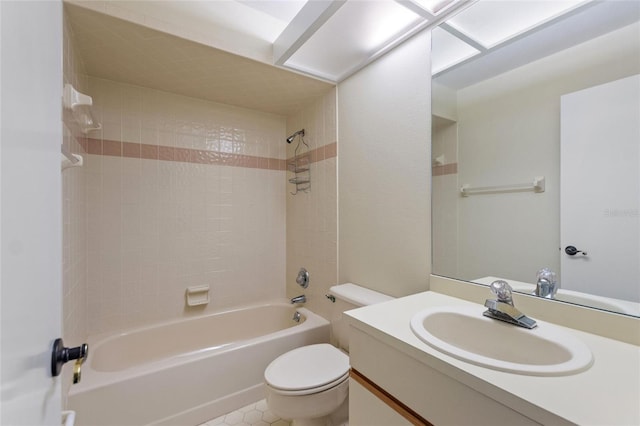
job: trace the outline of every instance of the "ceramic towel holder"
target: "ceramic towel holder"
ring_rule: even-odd
[[[74,119],[78,124],[82,133],[86,134],[91,131],[101,129],[101,125],[97,123],[92,114],[91,108],[93,104],[93,101],[91,97],[78,91],[71,84],[65,84],[63,91],[63,105],[65,109],[71,111]]]
[[[210,300],[209,296],[209,292],[210,288],[209,285],[202,285],[200,286],[191,286],[186,289],[186,302],[188,306],[195,306],[204,305],[208,304]]]
[[[70,153],[63,145],[61,148],[61,171],[71,167],[81,167],[83,164],[83,158],[81,155]]]

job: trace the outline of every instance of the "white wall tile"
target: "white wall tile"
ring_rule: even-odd
[[[300,192],[296,195],[290,195],[294,188],[285,179],[286,193],[287,264],[286,268],[287,296],[292,297],[304,293],[307,297],[307,306],[315,312],[328,318],[330,314],[330,304],[324,296],[332,285],[337,284],[337,213],[336,158],[329,158],[311,164],[311,190],[307,193]],[[326,117],[327,112],[335,114],[335,89],[322,98],[315,101],[300,110],[298,114],[287,118],[287,136],[303,128],[305,129],[305,139],[311,150],[337,142],[335,128],[326,124],[335,123],[335,117]],[[311,279],[309,288],[303,290],[294,282],[300,267],[304,267],[309,271]],[[293,156],[297,141],[285,147],[289,157]],[[282,183],[273,181],[271,188],[276,192]],[[279,221],[279,217],[269,217],[269,220]],[[287,177],[292,177],[291,173],[287,171]]]
[[[209,284],[212,288],[212,303],[199,313],[243,303],[285,296],[285,187],[274,183],[285,180],[285,172],[279,171],[107,156],[89,156],[98,167],[90,169],[87,208],[96,216],[90,219],[89,237],[91,257],[88,274],[96,283],[88,293],[87,306],[95,307],[89,326],[89,333],[107,332],[196,313],[185,306],[184,293],[187,286]],[[248,155],[276,152],[270,143],[284,145],[285,121],[283,117],[231,107],[90,77],[89,92],[96,91],[96,105],[105,116],[114,120],[105,130],[103,138],[193,149],[216,149],[223,147],[231,152]],[[260,285],[256,288],[256,277],[260,277]]]

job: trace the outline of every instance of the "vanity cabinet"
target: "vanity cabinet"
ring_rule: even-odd
[[[393,425],[494,425],[498,424],[511,425],[536,425],[540,424],[508,407],[509,401],[497,401],[449,376],[441,373],[437,367],[438,360],[434,360],[434,365],[427,365],[416,357],[395,348],[392,342],[384,342],[352,326],[350,332],[350,361],[353,370],[350,382],[350,426]]]
[[[349,386],[349,425],[374,426],[395,426],[426,425],[421,419],[414,417],[413,414],[383,397],[377,392],[366,385],[361,381],[355,378],[352,371]]]
[[[583,342],[591,352],[594,362],[585,370],[571,374],[541,375],[518,374],[480,366],[449,356],[425,343],[411,331],[410,323],[417,313],[429,308],[447,309],[453,312],[463,306],[479,306],[471,302],[432,291],[428,291],[348,311],[344,314],[350,327],[350,358],[354,388],[354,398],[350,403],[352,426],[366,426],[378,424],[375,419],[388,414],[388,426],[414,424],[415,418],[436,426],[459,425],[640,425],[640,383],[638,379],[640,356],[639,346],[558,325],[563,331]],[[530,348],[533,359],[545,350],[537,345]],[[548,325],[541,317],[538,322],[539,330]],[[637,332],[639,326],[635,325],[628,332]],[[509,347],[502,347],[501,351],[509,351]],[[595,405],[584,401],[599,401]],[[396,412],[401,418],[393,420]],[[415,416],[405,416],[407,411]],[[514,341],[514,347],[522,347]],[[588,316],[577,314],[584,319]]]

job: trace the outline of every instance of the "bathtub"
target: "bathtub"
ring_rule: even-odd
[[[68,396],[68,408],[77,412],[76,425],[196,425],[264,398],[263,374],[267,365],[279,355],[296,347],[329,341],[329,322],[305,308],[296,308],[285,302],[274,302],[233,309],[208,315],[149,326],[114,335],[89,338],[89,357],[82,369],[82,381],[72,386]],[[295,322],[292,317],[297,309],[301,315],[301,322]]]

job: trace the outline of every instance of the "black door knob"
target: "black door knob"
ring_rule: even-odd
[[[573,256],[579,253],[582,253],[583,255],[587,255],[587,253],[583,251],[577,249],[575,246],[569,245],[564,250],[567,255]]]
[[[88,357],[88,346],[86,343],[73,348],[64,347],[63,339],[59,338],[54,341],[51,360],[51,371],[53,378],[59,375],[64,364],[69,361],[76,360],[80,360],[80,364]]]

